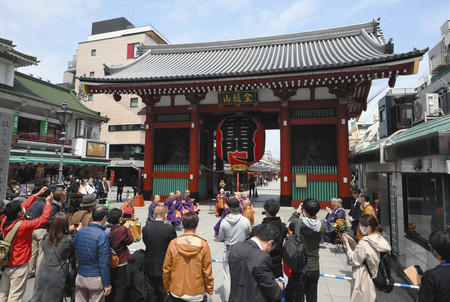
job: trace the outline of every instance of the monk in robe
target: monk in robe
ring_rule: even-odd
[[[189,212],[193,212],[197,214],[199,213],[199,209],[198,208],[194,203],[195,199],[191,199],[190,196],[190,191],[186,189],[185,194],[182,198],[183,210],[183,214],[185,214]]]
[[[369,193],[360,193],[359,201],[361,202],[361,212],[362,210],[361,216],[368,214],[372,215],[377,220],[377,216],[375,211],[371,205],[370,204],[370,197]],[[362,239],[363,235],[360,229],[361,225],[360,221],[359,224],[357,232],[355,238],[358,242]]]
[[[169,197],[165,200],[164,204],[168,209],[167,220],[169,220],[173,226],[177,229],[181,229],[181,225],[180,224],[182,219],[181,214],[177,215],[177,211],[182,213],[183,209],[182,203],[178,201],[173,192],[170,192]]]
[[[242,204],[241,204],[243,209],[244,209],[243,204],[243,202],[247,200],[249,202],[251,210],[253,213],[254,214],[255,212],[253,206],[253,205],[250,198],[248,197],[247,192],[243,191],[245,192],[242,192]]]
[[[215,216],[217,217],[221,217],[225,209],[228,199],[226,195],[224,193],[224,188],[220,189],[219,193],[216,197],[216,206],[215,210],[217,215]]]
[[[252,228],[253,228],[254,222],[254,212],[251,208],[249,199],[245,199],[243,202],[243,207],[244,209],[242,215],[248,219],[250,219],[249,220],[251,227]]]

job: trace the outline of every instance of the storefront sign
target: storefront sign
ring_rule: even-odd
[[[13,133],[17,133],[18,129],[18,125],[19,117],[17,114],[14,114],[13,117],[13,126],[12,131]]]
[[[260,160],[263,156],[265,145],[265,132],[261,122],[254,117],[242,115],[235,115],[224,118],[217,127],[217,153],[224,163],[235,164],[240,164],[249,165]]]
[[[82,119],[77,119],[76,126],[76,137],[84,137],[85,121]]]
[[[87,143],[86,152],[86,156],[99,157],[107,158],[106,157],[106,144],[104,143],[92,142],[88,141]]]
[[[234,106],[247,105],[252,105],[256,106],[258,103],[257,95],[258,96],[257,90],[248,90],[246,91],[221,92],[218,92],[219,102],[219,106],[226,106],[230,105]]]
[[[41,121],[40,124],[40,136],[41,136],[40,140],[46,140],[46,138],[43,138],[47,136],[48,130],[48,121]]]
[[[6,193],[8,177],[9,162],[10,152],[11,140],[13,125],[13,114],[5,112],[0,112],[0,200],[4,200],[6,197]]]
[[[240,164],[235,164],[231,166],[233,171],[247,171],[248,169],[248,165]]]

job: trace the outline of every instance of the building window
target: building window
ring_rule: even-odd
[[[126,125],[112,125],[108,126],[108,131],[112,132],[123,131],[132,131],[141,130],[145,130],[145,126],[142,124],[128,124]]]
[[[138,107],[138,98],[131,98],[130,101],[130,107],[133,108]]]
[[[96,49],[92,49],[91,52],[91,56],[96,56]]]
[[[140,43],[132,43],[127,45],[127,59],[137,58],[137,53],[138,47]]]
[[[93,95],[91,94],[89,95],[88,96],[88,101],[93,101]]]
[[[94,77],[95,76],[95,72],[93,71],[90,72],[90,77]]]
[[[429,236],[434,230],[447,230],[450,226],[450,195],[449,193],[450,177],[446,176],[420,175],[414,175],[410,176],[404,176],[403,180],[404,188],[405,229],[408,238],[415,240],[426,248]]]

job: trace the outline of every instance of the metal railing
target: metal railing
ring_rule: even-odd
[[[44,136],[37,134],[25,133],[13,132],[13,136],[17,135],[19,140],[30,141],[40,142],[56,144],[61,144],[59,137]],[[63,145],[71,146],[72,144],[72,140],[70,139],[66,139],[66,141]]]

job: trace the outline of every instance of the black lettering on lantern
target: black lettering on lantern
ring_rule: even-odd
[[[221,143],[222,151],[222,159],[226,162],[231,162],[232,159],[250,163],[255,161],[256,144],[255,141],[255,134],[258,129],[258,126],[253,119],[246,117],[242,117],[232,117],[225,119],[219,128],[222,134],[222,139]]]

